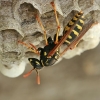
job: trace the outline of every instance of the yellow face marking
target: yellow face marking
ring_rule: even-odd
[[[77,20],[79,18],[73,17],[73,20]]]
[[[48,53],[44,52],[44,56],[48,55],[46,54]]]
[[[40,63],[36,61],[36,64],[40,65]]]
[[[65,31],[70,29],[70,27],[66,26],[65,29]]]
[[[70,20],[69,25],[73,25],[75,23],[71,21]]]
[[[79,34],[77,31],[73,30],[72,30],[77,37]]]
[[[31,62],[32,60],[33,59],[28,60]]]
[[[77,28],[81,30],[82,30],[82,27],[80,25],[76,24]]]
[[[69,44],[71,43],[67,40],[64,41]]]
[[[68,38],[71,39],[72,39],[72,36],[68,35]]]
[[[84,21],[80,19],[80,21],[79,19],[80,23],[84,24]]]
[[[55,56],[55,60],[56,59],[59,57]]]

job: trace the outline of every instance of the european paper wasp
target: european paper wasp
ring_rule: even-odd
[[[40,55],[40,60],[39,60],[35,58],[28,58],[29,61],[33,67],[33,69],[29,72],[23,76],[25,77],[29,76],[32,72],[34,70],[36,70],[37,74],[37,84],[40,84],[40,78],[39,74],[40,68],[41,70],[44,66],[47,67],[53,65],[68,49],[73,49],[79,42],[82,37],[89,29],[92,26],[93,22],[94,21],[89,22],[85,27],[83,27],[84,23],[84,19],[83,12],[81,11],[76,14],[69,22],[64,29],[63,34],[64,35],[60,36],[59,37],[60,25],[57,14],[56,10],[56,6],[55,6],[54,2],[51,2],[51,4],[54,10],[57,26],[57,31],[55,35],[54,34],[54,39],[53,39],[50,37],[47,38],[46,31],[44,28],[44,27],[39,17],[39,16],[35,15],[36,19],[41,27],[44,33],[44,38],[46,46],[45,44],[44,48],[39,47],[38,49],[32,44],[31,43],[27,44],[21,41],[17,41],[20,43],[26,46],[27,47],[33,52]],[[60,53],[60,50],[59,49],[62,44],[66,44],[67,46],[64,51]]]

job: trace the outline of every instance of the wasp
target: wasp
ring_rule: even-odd
[[[30,63],[33,67],[33,69],[23,76],[25,77],[29,76],[32,72],[34,70],[36,71],[37,75],[37,84],[40,84],[40,78],[39,73],[40,69],[42,69],[45,65],[45,67],[52,66],[68,49],[74,49],[79,42],[80,40],[83,36],[89,29],[92,26],[93,22],[94,21],[89,22],[85,27],[83,27],[84,23],[84,19],[83,12],[81,11],[76,14],[75,15],[69,22],[65,27],[63,33],[63,35],[61,36],[59,36],[60,29],[60,25],[57,14],[56,7],[54,3],[55,2],[51,2],[51,4],[53,8],[56,20],[57,26],[57,31],[55,35],[54,34],[54,39],[53,39],[50,37],[47,38],[46,31],[43,25],[39,16],[37,15],[35,15],[35,17],[42,29],[44,34],[45,46],[43,48],[39,47],[38,49],[32,44],[31,43],[27,44],[25,42],[19,41],[18,42],[27,47],[33,52],[39,55],[40,56],[40,60],[35,58],[28,58],[28,59]],[[60,48],[62,44],[66,44],[67,46],[61,53],[59,49]]]

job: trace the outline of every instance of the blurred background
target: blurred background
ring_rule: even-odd
[[[41,78],[41,84],[39,85],[36,84],[36,73],[34,72],[27,78],[23,78],[22,75],[20,77],[16,78],[10,78],[6,77],[1,74],[0,75],[0,100],[100,100],[100,52],[100,44],[97,48],[90,50],[87,51],[80,55],[68,60],[63,59],[62,61],[55,65],[47,68],[47,67],[42,70],[41,70],[40,74]],[[32,67],[33,66],[27,65],[25,72],[25,73],[29,71]]]

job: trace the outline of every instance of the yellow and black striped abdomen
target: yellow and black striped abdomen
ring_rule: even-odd
[[[72,27],[72,25],[71,26],[69,26],[71,21],[72,22],[75,23],[75,26],[74,28],[66,40],[65,40],[65,44],[70,44],[76,37],[79,36],[81,30],[81,31],[84,24],[84,17],[82,16],[83,15],[83,13],[80,13],[80,12],[74,16],[72,20],[69,22],[65,28],[63,33],[63,36]],[[68,28],[69,27],[69,29]],[[77,22],[76,21],[77,21]],[[75,22],[76,22],[76,23]],[[74,25],[74,24],[73,25]]]
[[[81,12],[79,12],[76,14],[75,15],[69,22],[65,27],[63,33],[63,35],[74,25],[77,20],[79,20],[80,17],[84,18],[83,17],[82,15],[84,14]]]

